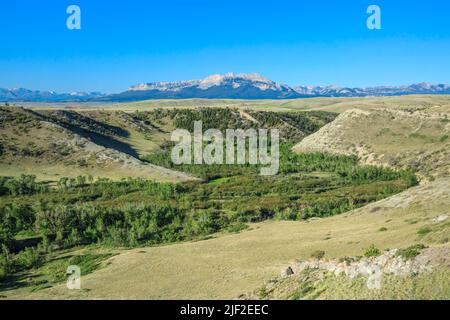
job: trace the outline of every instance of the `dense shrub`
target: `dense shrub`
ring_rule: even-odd
[[[397,255],[397,256],[401,256],[407,260],[413,259],[414,258],[420,254],[423,249],[427,248],[425,245],[421,244],[416,244],[418,245],[414,245],[407,248],[398,250]]]
[[[21,252],[14,257],[14,267],[16,271],[23,270],[40,267],[42,264],[44,260],[42,254],[38,248],[27,248]]]
[[[165,205],[127,204],[120,207],[112,208],[88,205],[58,205],[45,208],[37,214],[37,224],[40,234],[47,239],[55,238],[59,242],[68,246],[101,242],[112,246],[135,246],[147,244],[155,244],[179,241],[197,235],[208,234],[219,230],[226,224],[217,212],[211,211],[205,211],[189,216],[185,215],[177,208]]]
[[[5,278],[14,273],[34,268],[38,268],[43,264],[45,260],[43,251],[40,247],[36,248],[27,248],[19,253],[15,254],[10,253],[8,249],[4,245],[0,252],[0,280]]]
[[[0,226],[0,250],[7,249],[9,249],[11,246],[13,239],[14,234],[10,227],[9,226],[1,225]]]
[[[36,176],[30,175],[22,175],[17,178],[4,177],[0,177],[0,195],[6,195],[6,194],[15,196],[24,195],[30,195],[41,192],[45,192],[48,188],[44,184],[36,182]]]
[[[364,253],[364,256],[367,257],[375,257],[381,255],[381,251],[374,245],[371,245],[369,248],[368,247]]]
[[[16,233],[23,231],[31,230],[33,228],[35,220],[35,215],[31,206],[27,204],[12,203],[6,205],[2,208],[0,208],[0,221],[3,226],[8,228],[11,232]]]
[[[0,252],[0,280],[1,280],[7,277],[12,271],[12,263],[7,252],[3,251],[4,252]]]

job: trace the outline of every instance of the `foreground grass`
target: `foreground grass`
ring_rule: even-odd
[[[16,290],[20,292],[36,292],[59,285],[66,282],[67,278],[67,268],[70,266],[77,266],[80,268],[82,277],[87,275],[107,265],[106,260],[114,256],[114,251],[95,247],[85,249],[75,248],[70,250],[66,250],[48,254],[43,261],[31,269],[17,273],[2,279],[0,283],[0,292],[12,290]],[[0,295],[0,297],[6,298],[6,296]]]

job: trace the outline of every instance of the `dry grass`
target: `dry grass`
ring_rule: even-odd
[[[443,101],[435,100],[433,106],[429,105],[415,106],[410,105],[392,106],[361,107],[349,110],[343,113],[333,122],[323,127],[316,133],[306,138],[293,148],[295,152],[312,152],[316,151],[345,154],[357,154],[361,159],[363,163],[385,165],[400,168],[412,168],[418,171],[424,177],[429,178],[450,175],[450,104]]]
[[[16,291],[3,293],[9,298],[53,299],[51,298],[96,299],[232,299],[261,287],[264,281],[278,275],[283,268],[295,259],[307,259],[315,250],[324,250],[327,257],[337,257],[361,255],[367,247],[374,243],[380,249],[407,247],[414,243],[424,242],[433,245],[444,241],[450,230],[448,225],[433,224],[432,219],[440,215],[449,213],[450,199],[447,192],[450,186],[450,179],[442,179],[429,184],[411,189],[400,195],[387,199],[350,213],[334,217],[303,222],[280,222],[272,221],[251,226],[251,230],[236,234],[223,234],[209,240],[125,251],[110,260],[109,266],[83,278],[83,288],[88,289],[77,292],[70,292],[63,286],[31,293],[23,289]],[[425,237],[419,236],[417,232],[422,226],[431,226],[432,232]],[[388,230],[384,232],[378,231],[385,226]],[[439,227],[445,226],[444,233]],[[436,232],[437,238],[430,237]]]
[[[343,215],[306,222],[283,222],[271,221],[251,226],[251,230],[236,234],[221,234],[208,240],[124,251],[110,260],[107,267],[82,278],[83,291],[68,291],[64,285],[31,293],[26,288],[2,293],[10,299],[20,298],[39,299],[232,299],[261,287],[264,281],[273,278],[294,259],[305,259],[318,250],[324,250],[327,257],[357,256],[362,254],[366,248],[373,244],[381,249],[406,247],[416,243],[426,243],[430,245],[448,245],[449,223],[434,223],[433,218],[442,215],[450,215],[449,178],[444,171],[439,171],[440,178],[392,197]],[[414,140],[418,136],[410,135],[414,131],[419,135],[438,137],[438,132],[449,124],[440,120],[450,107],[450,96],[410,96],[406,97],[355,99],[309,99],[278,101],[154,101],[106,106],[101,107],[105,109],[146,110],[158,107],[195,107],[199,105],[224,107],[235,106],[246,109],[295,110],[324,110],[340,112],[357,107],[368,110],[390,107],[405,117],[411,108],[420,115],[429,114],[422,125],[415,119],[405,124],[400,116],[397,122],[383,116],[376,122],[358,122],[342,122],[342,146],[338,146],[332,135],[323,135],[320,151],[326,151],[327,139],[332,143],[330,150],[359,150],[355,138],[364,138],[363,147],[374,155],[366,160],[381,163],[379,159],[398,152],[404,154],[409,150],[413,151],[446,147],[445,141],[422,142]],[[441,277],[431,277],[423,282],[430,286],[437,285],[436,281],[443,281]],[[377,136],[387,125],[396,135]],[[345,298],[352,298],[350,291],[335,291]],[[430,231],[420,236],[417,231],[425,226]],[[449,158],[438,158],[443,166],[448,165]],[[424,162],[427,168],[433,170],[432,162]],[[384,297],[393,297],[388,291]],[[403,137],[398,142],[394,137]]]
[[[17,176],[23,174],[35,174],[39,180],[57,181],[62,177],[75,177],[80,175],[98,177],[106,177],[115,180],[130,177],[138,177],[167,182],[177,182],[191,180],[190,175],[143,163],[131,155],[121,151],[124,146],[141,156],[158,149],[160,144],[168,139],[163,134],[155,133],[147,138],[142,133],[130,129],[130,135],[122,138],[106,138],[108,146],[100,145],[95,139],[89,140],[68,129],[47,121],[24,110],[17,108],[1,109],[10,110],[12,120],[25,115],[28,119],[17,123],[13,120],[4,122],[0,127],[0,141],[3,150],[8,148],[9,152],[0,155],[0,176]],[[111,122],[121,128],[125,126],[113,118]]]
[[[106,103],[102,104],[58,103],[53,104],[31,103],[24,104],[28,107],[40,110],[47,109],[57,109],[66,108],[78,111],[82,110],[86,111],[95,108],[106,111],[117,110],[130,112],[138,110],[143,111],[158,108],[188,108],[211,107],[235,107],[240,109],[282,111],[306,111],[319,110],[336,112],[340,113],[347,110],[357,107],[392,106],[415,107],[432,106],[441,106],[450,105],[450,96],[446,95],[412,95],[408,96],[386,97],[350,98],[315,98],[283,100],[247,100],[225,99],[198,99],[164,100],[152,100],[127,103]]]

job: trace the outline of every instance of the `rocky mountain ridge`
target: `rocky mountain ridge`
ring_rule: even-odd
[[[159,82],[143,83],[132,86],[125,92],[114,94],[105,94],[97,92],[86,92],[58,93],[51,91],[34,91],[26,89],[0,89],[0,101],[9,102],[121,102],[160,99],[190,99],[194,98],[217,99],[290,99],[320,97],[358,97],[381,96],[391,96],[417,94],[450,94],[450,84],[440,84],[422,83],[403,86],[383,86],[364,88],[357,88],[332,86],[301,86],[293,87],[275,82],[256,73],[228,73],[222,75],[218,74],[209,76],[203,79],[171,82]]]

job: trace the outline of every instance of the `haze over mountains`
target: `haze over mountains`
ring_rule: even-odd
[[[379,96],[390,96],[416,94],[450,94],[450,84],[437,84],[423,83],[401,86],[384,86],[365,88],[355,88],[332,86],[300,86],[294,87],[277,83],[258,74],[242,74],[228,73],[223,75],[212,75],[200,80],[192,80],[172,82],[159,82],[139,84],[131,87],[126,91],[118,94],[104,94],[97,92],[90,92],[58,93],[50,91],[34,91],[26,89],[0,89],[0,101],[11,102],[115,102],[122,102],[155,99],[183,99],[196,98],[219,99],[288,99],[318,97],[356,97]]]
[[[22,88],[6,89],[0,88],[0,101],[7,102],[70,102],[87,101],[94,100],[101,97],[103,97],[106,95],[99,92],[91,92],[89,93],[85,92],[57,93],[53,91],[35,91],[27,89]]]

